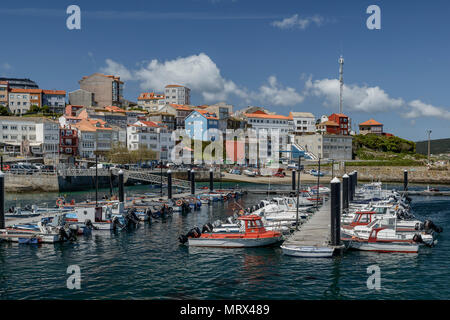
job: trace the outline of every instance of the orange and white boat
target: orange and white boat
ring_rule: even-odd
[[[183,243],[188,242],[189,246],[204,247],[218,247],[231,248],[254,247],[258,247],[267,246],[282,242],[283,238],[281,233],[276,231],[270,231],[266,230],[260,217],[256,215],[246,215],[238,218],[242,224],[239,232],[210,232],[200,233],[198,229],[194,232],[190,231],[186,236],[181,236],[179,240]]]

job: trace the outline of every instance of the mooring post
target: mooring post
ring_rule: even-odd
[[[408,171],[406,170],[404,170],[404,191],[407,191],[408,189]]]
[[[352,171],[349,175],[349,204],[352,200],[353,202],[353,195],[354,189],[353,191],[354,184],[353,179],[354,181],[354,174]]]
[[[296,189],[296,171],[297,170],[293,169],[292,174],[292,190],[295,191]]]
[[[191,178],[191,194],[194,195],[195,195],[195,171],[193,170],[192,169],[190,174]]]
[[[316,205],[317,209],[319,206],[320,190],[320,181],[321,165],[321,160],[319,156],[318,163],[318,168],[317,185],[317,190]]]
[[[331,203],[330,201],[331,209],[330,207],[331,213],[331,244],[334,246],[340,246],[340,214],[341,210],[340,205],[340,185],[341,187],[340,181],[336,176],[331,182]]]
[[[172,199],[172,173],[170,169],[167,171],[168,179],[168,199]]]
[[[109,170],[110,175],[109,180],[110,184],[109,189],[110,187],[110,197],[114,196],[113,195],[113,175],[111,167]]]
[[[96,153],[95,158],[95,189],[96,189],[95,194],[96,208],[98,205],[98,156]]]
[[[209,178],[210,185],[209,188],[211,192],[213,191],[214,187],[214,175],[213,168],[210,168],[209,175],[210,180]]]
[[[4,211],[5,213],[4,206],[4,197],[5,191],[4,186],[5,174],[0,169],[0,229],[4,229],[5,227],[5,220]]]
[[[123,170],[120,170],[118,174],[119,176],[119,202],[123,203],[124,201],[124,174]]]
[[[349,198],[348,194],[349,190],[349,176],[346,174],[344,174],[343,177],[342,197],[343,210],[345,211],[346,210],[349,208]]]
[[[3,171],[3,156],[0,156],[1,161],[0,159],[1,162],[0,167],[0,171]]]
[[[355,171],[355,191],[356,193],[356,188],[358,184],[358,173],[359,172]]]
[[[190,183],[191,179],[191,169],[188,169],[187,172],[187,179]]]

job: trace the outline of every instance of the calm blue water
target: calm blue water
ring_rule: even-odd
[[[225,217],[232,214],[233,205],[217,203],[211,208],[203,207],[201,211],[191,213],[185,216],[175,215],[169,219],[149,225],[141,225],[136,231],[82,237],[75,243],[35,246],[1,243],[0,248],[0,299],[450,299],[448,263],[450,259],[450,197],[413,197],[413,211],[419,219],[430,219],[445,228],[435,249],[423,248],[419,255],[346,252],[341,258],[325,259],[301,259],[283,256],[279,248],[239,249],[219,249],[189,248],[179,245],[177,238],[180,233],[186,233],[190,227]],[[33,195],[8,195],[6,206],[36,202],[54,204],[56,194],[37,194]],[[79,265],[81,269],[81,290],[66,289],[67,270],[68,265]],[[376,264],[381,268],[381,291],[367,289],[367,267]],[[69,193],[69,199],[83,200],[94,196],[94,192],[86,193]],[[251,205],[263,196],[247,196],[242,200],[244,205]],[[128,194],[149,191],[148,187],[127,188]]]

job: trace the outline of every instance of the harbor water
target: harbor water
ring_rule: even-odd
[[[179,244],[178,235],[186,233],[191,227],[231,216],[236,206],[233,202],[215,203],[211,206],[203,205],[200,211],[194,211],[186,215],[176,214],[164,220],[156,220],[151,224],[141,224],[137,230],[80,237],[73,243],[33,245],[23,245],[15,243],[0,243],[0,299],[450,299],[450,273],[447,265],[450,260],[450,197],[430,197],[416,196],[412,202],[412,211],[419,220],[429,219],[445,229],[439,236],[437,245],[433,248],[421,248],[418,254],[387,254],[353,251],[346,251],[342,257],[326,259],[306,259],[284,256],[280,248],[224,249],[190,248]],[[57,193],[19,195],[7,194],[5,207],[33,204],[53,206]],[[367,268],[373,265],[379,266],[381,274],[381,290],[367,289]],[[68,290],[66,282],[69,276],[66,269],[72,265],[80,266],[81,273],[81,289]],[[238,200],[243,206],[252,205],[266,196],[249,194]],[[94,199],[95,193],[91,191],[67,194],[67,198],[81,201],[87,198]],[[147,185],[126,188],[128,195],[151,191]],[[100,198],[108,190],[100,190]],[[411,186],[411,190],[424,188]]]

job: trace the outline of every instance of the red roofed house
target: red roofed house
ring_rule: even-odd
[[[127,127],[127,146],[129,150],[138,150],[143,148],[155,151],[157,154],[156,159],[161,159],[161,161],[165,162],[169,161],[170,153],[174,145],[174,143],[171,138],[171,134],[166,127],[162,123],[140,120]]]
[[[383,135],[383,124],[374,120],[375,119],[371,119],[369,120],[359,124],[359,126],[360,134],[364,134],[363,135],[371,133],[372,134]]]
[[[165,104],[165,98],[164,94],[156,94],[153,92],[144,92],[139,95],[138,100],[138,106],[148,111],[149,112],[155,111],[159,111]]]
[[[349,135],[350,130],[350,126],[349,117],[344,114],[338,113],[339,114],[334,113],[328,117],[328,120],[337,123],[339,126],[339,131],[337,134],[345,135]]]

